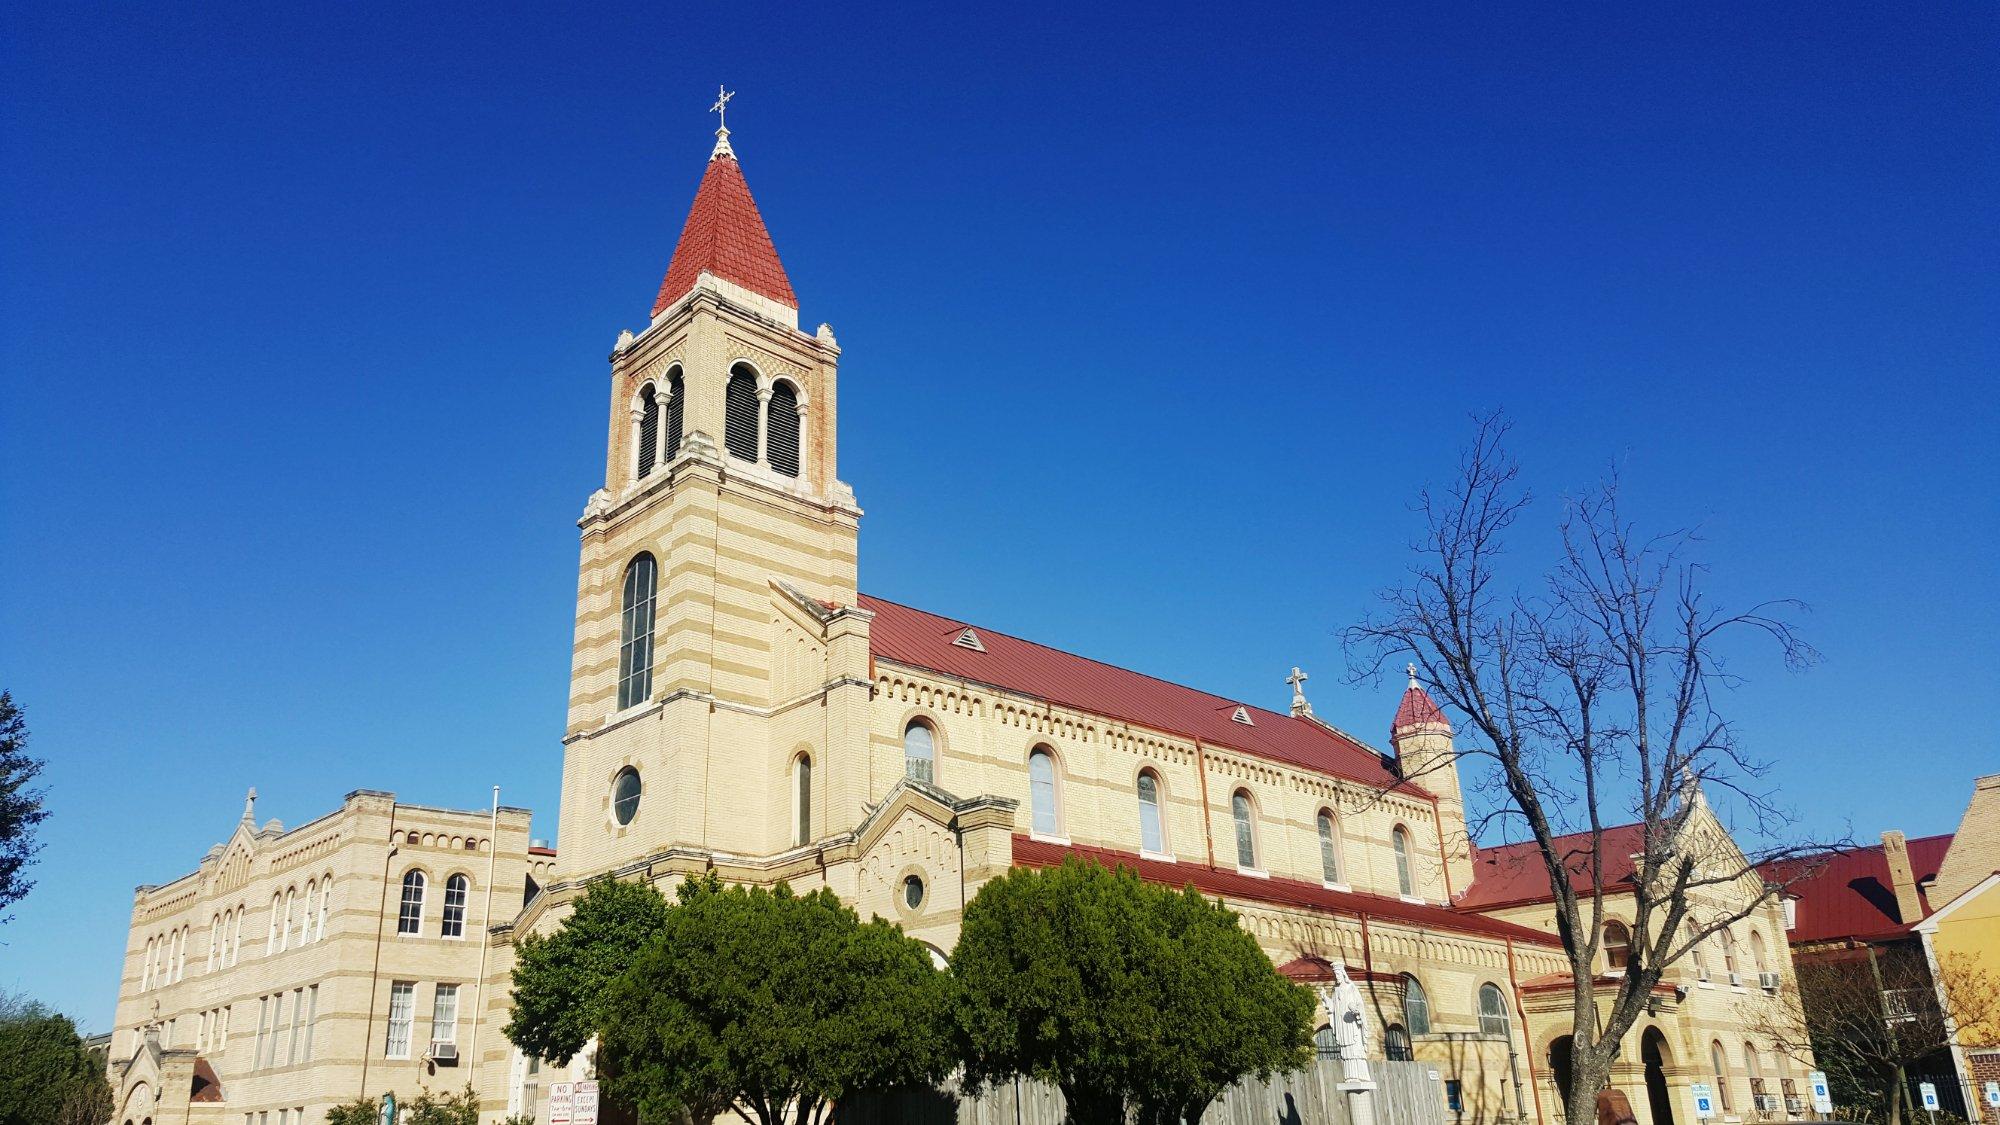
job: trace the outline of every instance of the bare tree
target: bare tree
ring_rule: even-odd
[[[1475,838],[1496,820],[1533,840],[1553,893],[1556,927],[1573,975],[1572,1063],[1563,1102],[1570,1122],[1589,1122],[1620,1045],[1664,972],[1704,939],[1761,908],[1775,892],[1756,871],[1756,863],[1819,851],[1812,845],[1777,846],[1748,857],[1721,834],[1701,831],[1702,789],[1722,791],[1756,837],[1774,840],[1791,821],[1758,783],[1766,768],[1742,751],[1718,708],[1718,693],[1735,682],[1723,668],[1721,645],[1739,632],[1767,639],[1793,668],[1817,658],[1783,617],[1799,605],[1777,601],[1735,613],[1714,608],[1703,589],[1704,569],[1687,558],[1691,534],[1640,535],[1621,513],[1616,481],[1565,503],[1554,564],[1530,583],[1511,583],[1500,567],[1508,537],[1529,503],[1503,445],[1510,424],[1498,413],[1478,417],[1476,436],[1447,492],[1423,491],[1418,506],[1426,522],[1407,581],[1382,593],[1379,609],[1345,633],[1353,672],[1366,677],[1408,659],[1436,699],[1459,716],[1456,761],[1482,765],[1493,808],[1471,826]],[[1606,867],[1602,845],[1605,828],[1636,820],[1644,844],[1633,860],[1632,882],[1615,889],[1634,898],[1628,965],[1607,1008],[1599,1009],[1593,972],[1605,923]],[[1573,828],[1584,833],[1583,844],[1558,840]]]

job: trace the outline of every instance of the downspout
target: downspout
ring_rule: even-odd
[[[1521,1025],[1521,1041],[1531,1045],[1533,1040],[1528,1025],[1528,1020],[1517,977],[1513,943],[1511,937],[1505,939],[1510,983]],[[1521,1093],[1521,1084],[1518,1071],[1515,1066],[1517,1054],[1510,1036],[1509,1049],[1509,1061],[1515,1087],[1517,1107],[1525,1121],[1526,1109]],[[1534,1069],[1532,1050],[1527,1059],[1530,1086],[1534,1096],[1536,1120],[1543,1118],[1539,1088],[1539,1081]]]
[[[482,930],[482,943],[470,1044],[471,1066],[468,1075],[469,1084],[476,1082],[481,1060],[478,1052],[479,1032],[484,1016],[484,986],[487,975],[487,961],[490,948],[490,925],[498,847],[497,830],[497,815],[500,787],[496,784],[492,788],[492,801],[489,825],[489,863]]]
[[[381,893],[378,900],[377,929],[371,972],[369,1001],[365,1025],[363,1047],[363,1063],[358,1096],[366,1099],[368,1068],[373,1055],[369,1045],[373,1040],[373,1025],[374,1003],[379,982],[379,967],[390,865],[399,850],[396,844],[396,805],[392,802],[390,821],[390,846],[384,858]]]
[[[1206,847],[1206,862],[1212,869],[1215,865],[1211,812],[1207,784],[1204,748],[1200,739],[1196,737],[1194,741],[1197,754],[1197,767],[1204,824],[1204,836]]]

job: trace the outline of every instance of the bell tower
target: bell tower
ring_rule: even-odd
[[[707,163],[644,330],[621,333],[610,358],[606,477],[584,510],[561,813],[560,865],[565,877],[584,876],[654,859],[678,847],[767,857],[852,825],[862,814],[864,769],[849,767],[867,747],[868,613],[856,606],[858,506],[837,470],[838,347],[829,325],[807,334],[798,328],[798,301],[723,126]]]

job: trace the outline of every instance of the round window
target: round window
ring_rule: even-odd
[[[910,909],[916,909],[921,906],[925,893],[925,886],[923,880],[918,876],[913,874],[906,877],[903,882],[903,891],[906,904]]]
[[[642,788],[640,776],[636,770],[628,766],[621,770],[613,780],[612,810],[615,821],[620,826],[627,825],[633,820],[639,804]]]

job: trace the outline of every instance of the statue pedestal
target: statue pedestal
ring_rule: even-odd
[[[1362,1060],[1343,1060],[1344,1077],[1335,1087],[1346,1099],[1351,1125],[1376,1125],[1373,1102],[1377,1085],[1368,1072],[1366,1062]]]

